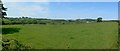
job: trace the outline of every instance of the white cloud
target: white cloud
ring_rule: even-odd
[[[40,15],[44,16],[44,15],[49,13],[49,11],[47,7],[37,6],[28,6],[30,7],[26,7],[22,8],[24,7],[19,7],[19,9],[18,10],[22,12],[20,14],[23,16],[34,16],[38,15],[42,16]]]
[[[31,6],[19,7],[19,5],[17,9],[18,9],[22,11],[35,11],[44,12],[48,11],[48,8],[46,7],[44,7],[36,5],[35,6]]]
[[[1,0],[4,2],[118,2],[120,0]]]
[[[48,0],[1,0],[4,2],[48,2]]]
[[[20,4],[17,2],[10,3],[12,2],[8,3],[5,3],[7,8],[8,8],[8,12],[7,10],[8,14],[9,12],[8,16],[14,16],[12,13],[11,15],[11,11],[15,11],[14,12],[16,16],[31,16],[29,17],[34,16],[47,16],[49,13],[48,3],[42,3],[36,4],[38,3],[33,4],[29,3],[32,5],[28,5]]]

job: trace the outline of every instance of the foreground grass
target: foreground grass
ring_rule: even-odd
[[[36,49],[69,49],[67,48],[74,49],[103,49],[116,48],[117,41],[118,37],[118,26],[116,22],[104,22],[100,23],[95,23],[83,24],[79,24],[63,25],[38,25],[40,24],[36,25],[31,25],[33,24],[29,25],[4,25],[3,28],[20,28],[19,32],[18,32],[3,34],[3,37],[17,39],[19,41]]]

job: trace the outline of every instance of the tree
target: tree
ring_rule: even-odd
[[[97,17],[97,22],[102,22],[102,18],[100,16],[98,19]]]
[[[0,1],[0,17],[2,20],[2,24],[4,24],[3,18],[5,18],[3,17],[7,15],[6,12],[3,11],[7,11],[7,8],[3,7],[3,4],[1,0]]]

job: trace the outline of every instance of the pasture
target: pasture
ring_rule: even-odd
[[[26,45],[28,45],[35,49],[105,49],[116,48],[118,37],[118,24],[115,22],[102,22],[98,23],[91,23],[85,24],[87,23],[79,24],[72,24],[56,25],[46,25],[34,24],[18,25],[4,25],[2,26],[3,30],[3,37],[12,39],[16,39],[21,42],[25,44]]]

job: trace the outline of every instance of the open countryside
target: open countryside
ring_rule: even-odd
[[[45,2],[41,3],[37,2],[31,2],[5,3],[6,7],[8,7],[8,9],[4,7],[2,2],[0,1],[2,7],[0,7],[0,12],[2,13],[0,16],[0,24],[2,24],[0,28],[2,29],[1,35],[2,33],[2,42],[0,42],[2,45],[2,50],[15,49],[116,49],[120,48],[119,32],[118,27],[119,29],[120,21],[115,17],[119,16],[117,14],[117,4],[119,3],[113,2]],[[8,17],[7,15],[8,12]]]
[[[39,49],[39,48],[42,49],[69,49],[67,48],[74,49],[103,49],[116,48],[118,35],[117,30],[118,30],[118,26],[116,22],[100,22],[102,23],[97,23],[81,24],[76,24],[60,25],[42,25],[36,24],[38,25],[33,24],[29,25],[3,25],[3,33],[4,31],[6,32],[8,31],[8,33],[3,34],[3,38],[4,37],[11,39],[16,39],[21,42],[32,47],[32,48]],[[16,31],[12,33],[9,32],[9,31]]]

